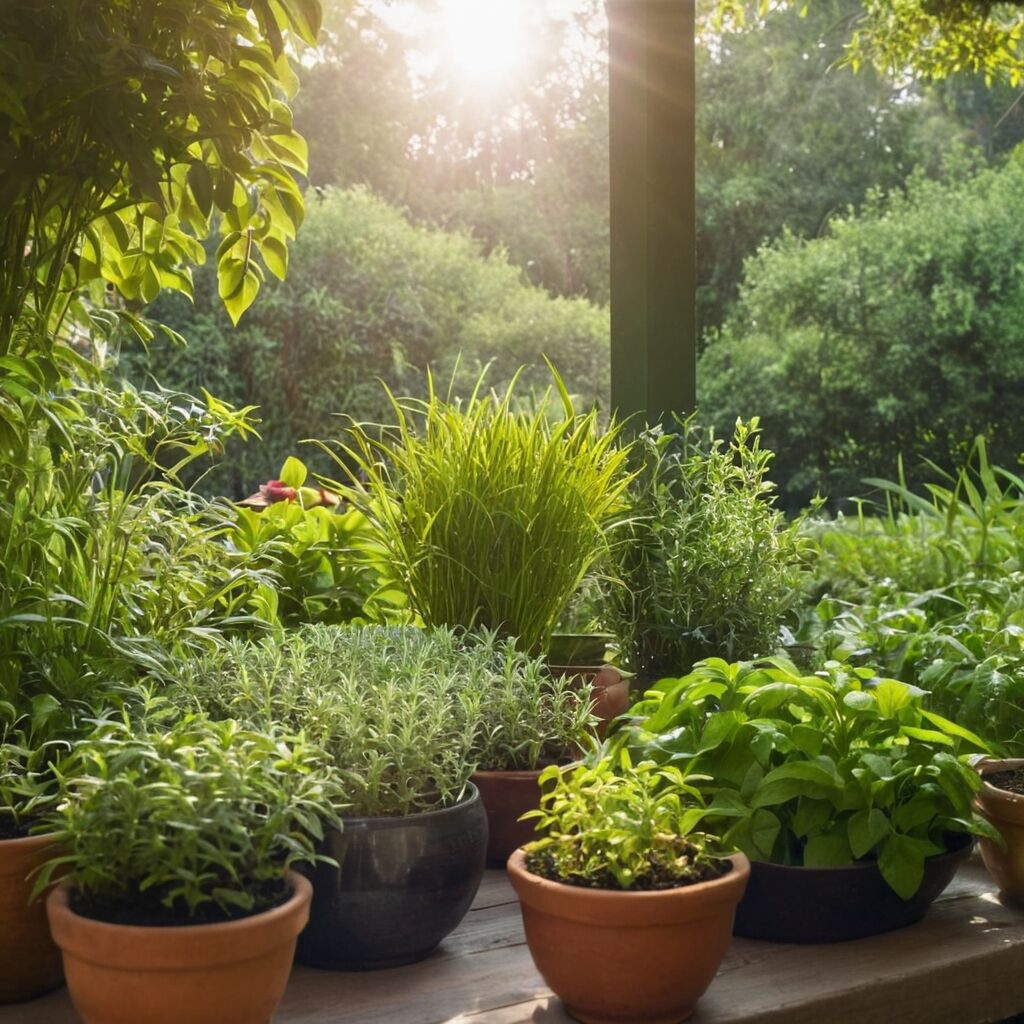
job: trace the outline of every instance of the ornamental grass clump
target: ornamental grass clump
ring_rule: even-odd
[[[730,869],[724,849],[715,837],[693,832],[705,814],[698,790],[689,785],[680,769],[645,761],[634,766],[625,753],[614,761],[605,757],[593,764],[547,769],[538,780],[545,789],[540,799],[541,807],[523,816],[534,819],[545,836],[525,846],[527,870],[550,880],[583,887],[620,890],[657,890],[674,888],[720,877]]]
[[[72,886],[71,908],[82,916],[122,924],[149,925],[199,924],[248,916],[282,903],[290,895],[284,872],[295,863],[316,861],[315,843],[323,838],[323,823],[333,823],[339,794],[322,751],[302,737],[275,729],[256,733],[231,721],[213,722],[201,716],[186,716],[166,731],[137,731],[124,721],[102,722],[64,766],[62,804],[51,817],[56,844],[65,852],[48,862],[35,881],[37,894],[66,870]]]
[[[465,402],[437,394],[429,377],[427,399],[399,399],[388,393],[397,423],[378,432],[355,425],[335,456],[351,478],[350,496],[371,523],[393,576],[405,590],[412,607],[426,625],[496,630],[530,653],[542,652],[562,612],[586,575],[608,551],[608,531],[624,519],[628,447],[621,444],[619,426],[600,431],[596,411],[578,415],[561,380],[554,374],[562,405],[561,415],[550,413],[543,402],[533,411],[520,411],[515,400],[515,378],[503,395],[483,392],[482,381]]]

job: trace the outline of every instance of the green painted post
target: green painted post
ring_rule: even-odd
[[[694,62],[695,30],[695,0],[608,0],[610,61],[611,405],[621,417],[638,413],[652,423],[673,411],[688,412],[696,405],[696,274]]]

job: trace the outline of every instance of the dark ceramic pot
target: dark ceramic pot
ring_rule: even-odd
[[[915,895],[905,902],[888,886],[875,862],[868,862],[833,868],[814,868],[778,865],[754,861],[746,893],[737,910],[734,933],[747,938],[796,943],[816,943],[851,940],[903,927],[923,918],[929,907],[949,884],[960,866],[970,855],[972,844],[970,836],[959,834],[951,837],[947,852],[926,859],[922,884]]]
[[[486,811],[488,826],[487,862],[493,866],[504,866],[513,851],[536,838],[535,820],[519,821],[520,815],[538,807],[541,793],[538,783],[540,771],[477,771],[470,779],[478,788]]]
[[[410,963],[425,957],[459,924],[474,899],[484,872],[487,843],[487,818],[476,787],[471,785],[469,796],[454,807],[402,817],[345,818],[343,831],[330,830],[321,851],[338,862],[338,868],[321,863],[304,871],[315,887],[309,923],[299,939],[297,961],[319,968],[355,970],[389,967]]]

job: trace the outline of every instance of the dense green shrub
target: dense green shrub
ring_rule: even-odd
[[[643,432],[633,448],[633,468],[637,473],[629,489],[629,518],[615,543],[611,569],[616,581],[609,588],[605,620],[617,635],[628,664],[647,678],[680,674],[704,657],[743,658],[771,654],[778,644],[783,617],[799,595],[800,578],[796,532],[774,507],[773,486],[766,477],[773,454],[761,447],[757,421],[737,423],[728,444],[701,429],[692,417],[677,422],[672,433],[657,427]]]
[[[874,203],[860,216],[834,220],[826,237],[807,242],[787,237],[748,263],[746,284],[739,307],[723,336],[707,349],[700,366],[701,405],[720,428],[755,410],[762,419],[766,444],[778,452],[775,471],[787,507],[804,504],[817,491],[836,499],[864,492],[863,477],[890,475],[899,453],[904,453],[911,484],[920,478],[921,454],[948,470],[960,465],[978,434],[987,437],[994,460],[1012,466],[1024,444],[1024,274],[1024,159],[1012,158],[1006,166],[955,185],[913,179],[906,192]]]
[[[458,381],[467,394],[484,363],[494,362],[489,379],[498,387],[526,363],[525,385],[547,386],[543,355],[552,359],[584,403],[606,400],[608,385],[608,315],[584,300],[556,299],[527,284],[499,251],[484,259],[478,244],[466,236],[415,226],[400,211],[360,189],[308,196],[307,218],[292,251],[288,281],[265,286],[261,299],[235,330],[218,306],[211,273],[197,274],[195,307],[173,298],[160,299],[152,311],[192,341],[185,350],[155,338],[148,357],[125,352],[120,367],[133,380],[151,373],[164,384],[186,390],[207,387],[228,401],[260,407],[262,447],[235,447],[222,468],[201,486],[242,497],[271,475],[302,439],[339,436],[338,414],[378,422],[387,413],[387,400],[377,381],[381,378],[398,393],[423,394],[424,367],[432,366],[447,380],[460,360]],[[327,468],[311,452],[306,456],[315,470]]]

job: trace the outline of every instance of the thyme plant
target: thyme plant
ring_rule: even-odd
[[[684,672],[704,657],[742,658],[774,653],[784,616],[800,595],[800,559],[796,531],[773,506],[772,485],[766,478],[772,455],[760,447],[757,422],[739,423],[729,444],[702,432],[692,417],[677,422],[674,433],[655,427],[643,432],[632,451],[637,474],[629,490],[631,519],[615,544],[614,573],[621,585],[610,587],[606,619],[619,638],[629,665],[647,679]]]

